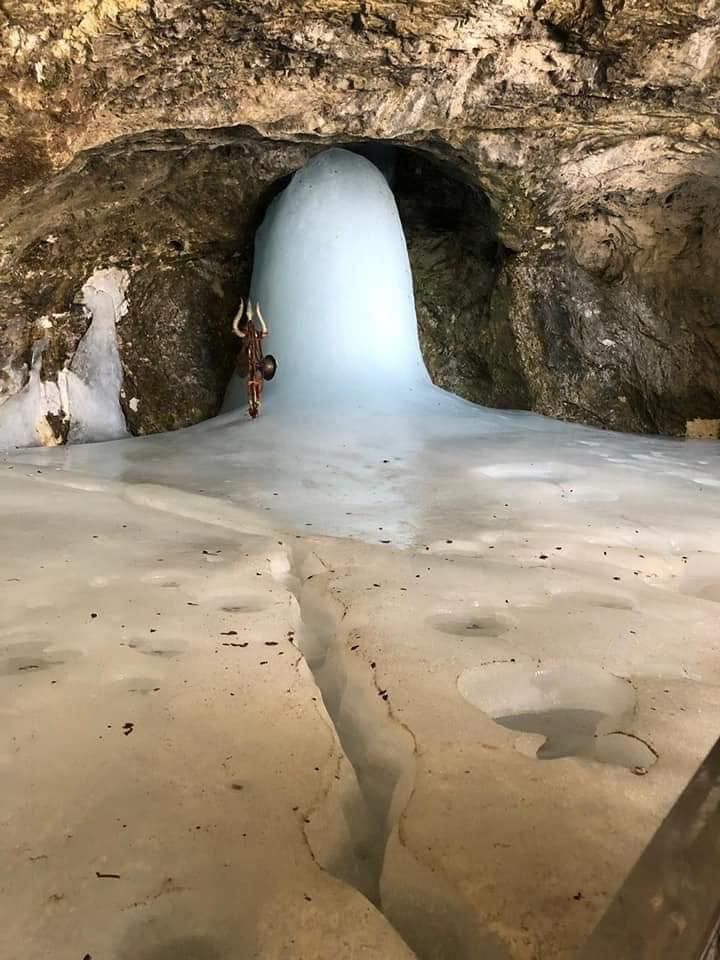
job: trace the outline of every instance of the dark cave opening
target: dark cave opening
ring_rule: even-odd
[[[507,259],[513,255],[498,238],[498,218],[486,193],[458,170],[450,170],[447,163],[422,150],[382,141],[364,141],[322,145],[325,150],[334,145],[366,157],[381,170],[394,194],[407,243],[413,277],[420,342],[426,366],[435,384],[479,404],[527,407],[527,398],[521,386],[507,394],[507,363],[496,363],[493,339],[498,335],[492,324],[492,316],[502,298],[502,288],[498,292],[498,280]],[[273,200],[286,188],[294,174],[284,174],[262,191],[253,216],[253,237]]]

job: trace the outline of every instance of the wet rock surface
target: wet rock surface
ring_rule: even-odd
[[[439,166],[421,155],[405,152],[399,156],[393,185],[407,240],[415,287],[418,324],[425,363],[434,383],[467,399],[490,406],[528,408],[530,397],[507,314],[507,284],[500,282],[504,263],[512,254],[497,238],[497,218],[484,192],[470,181],[441,176]]]
[[[53,380],[73,355],[88,322],[76,298],[86,278],[99,263],[115,262],[130,272],[127,314],[116,327],[124,374],[123,410],[132,433],[150,433],[187,426],[218,413],[238,348],[230,327],[239,299],[249,285],[255,224],[267,190],[277,176],[301,166],[308,152],[291,144],[272,149],[259,140],[230,133],[200,147],[184,134],[137,140],[88,154],[45,188],[35,188],[23,202],[15,205],[12,226],[15,243],[12,264],[0,286],[0,353],[6,363],[0,393],[12,394],[22,383],[33,340],[41,335],[49,342],[43,357],[43,378]]]
[[[117,263],[131,273],[126,323],[118,328],[126,385],[126,416],[134,433],[183,426],[216,413],[233,360],[227,324],[249,280],[254,229],[273,187],[320,148],[360,141],[386,141],[415,150],[419,165],[434,164],[438,182],[416,194],[410,169],[397,190],[415,273],[419,323],[427,364],[437,382],[479,403],[534,409],[550,415],[626,430],[684,434],[688,420],[716,420],[720,414],[720,327],[716,315],[720,253],[720,125],[718,121],[720,16],[714,3],[580,4],[557,0],[540,3],[391,3],[232,4],[222,1],[201,8],[184,0],[115,0],[101,3],[16,1],[0,9],[0,121],[0,398],[22,387],[39,317],[54,323],[42,375],[51,377],[76,347],[85,325],[72,300],[92,270]],[[437,210],[457,214],[438,223]]]

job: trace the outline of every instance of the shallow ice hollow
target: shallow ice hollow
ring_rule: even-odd
[[[500,725],[514,731],[540,735],[543,739],[535,754],[537,758],[546,760],[581,756],[601,763],[617,764],[644,771],[656,762],[656,752],[640,739],[625,732],[625,727],[631,724],[636,710],[637,698],[630,682],[593,665],[569,662],[545,665],[534,669],[526,662],[514,660],[509,663],[498,663],[472,669],[462,674],[458,681],[458,689],[464,698],[487,713]]]

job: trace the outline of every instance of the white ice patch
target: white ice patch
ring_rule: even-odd
[[[4,453],[17,447],[42,445],[51,446],[58,444],[54,432],[47,419],[48,414],[59,414],[61,406],[59,390],[55,383],[42,381],[40,374],[42,362],[42,356],[45,345],[44,341],[39,341],[34,347],[30,373],[28,381],[22,389],[4,402],[0,408],[0,452]]]
[[[116,323],[127,311],[126,291],[129,281],[128,273],[115,267],[94,273],[82,288],[82,302],[92,316],[92,322],[79,344],[66,375],[70,421],[69,442],[89,442],[107,440],[127,436],[127,428],[119,399],[122,386],[122,368],[116,339]]]
[[[111,268],[94,273],[82,288],[82,301],[93,320],[78,346],[69,370],[59,372],[57,383],[41,380],[42,358],[45,342],[39,340],[33,351],[32,365],[28,381],[23,387],[0,406],[0,450],[41,445],[52,446],[59,442],[48,420],[48,415],[62,415],[69,424],[68,442],[85,442],[107,440],[127,436],[127,428],[119,401],[122,384],[122,369],[116,339],[116,322],[127,310],[125,294],[129,280],[127,271]],[[41,327],[48,329],[47,318],[41,318]]]

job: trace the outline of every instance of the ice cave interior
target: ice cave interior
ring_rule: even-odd
[[[132,276],[111,263],[89,276],[80,296],[90,324],[71,365],[51,384],[34,367],[25,388],[0,406],[3,527],[0,680],[3,898],[0,955],[127,960],[336,957],[507,960],[574,957],[715,739],[720,725],[720,459],[717,442],[617,433],[518,411],[478,406],[432,384],[421,355],[410,260],[393,190],[394,151],[333,148],[315,155],[271,199],[257,233],[250,299],[262,307],[278,368],[256,420],[248,418],[245,381],[233,374],[220,415],[184,430],[129,437],[120,402],[122,375],[115,337],[132,294]],[[68,444],[40,444],[69,411]]]

